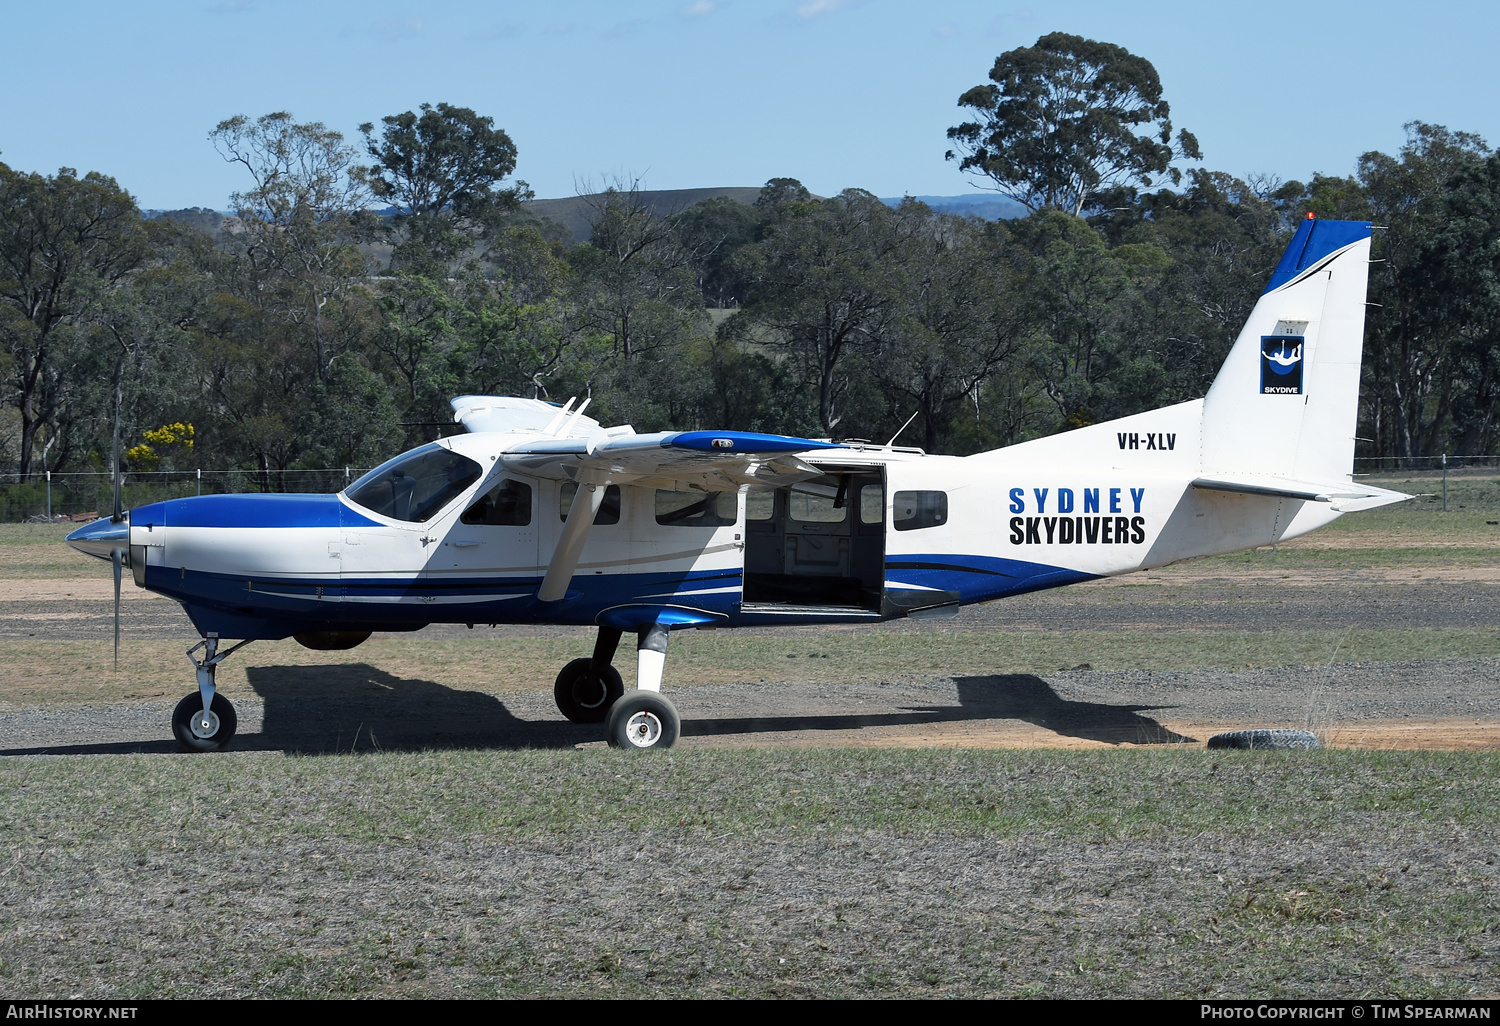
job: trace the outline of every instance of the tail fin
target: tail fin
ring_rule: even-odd
[[[1348,481],[1352,473],[1371,235],[1371,223],[1309,219],[1300,225],[1204,401],[1202,428],[1202,466],[1205,477],[1231,476],[1241,479],[1264,476],[1312,482]]]

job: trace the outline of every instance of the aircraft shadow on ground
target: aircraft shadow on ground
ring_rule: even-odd
[[[683,719],[682,732],[684,737],[806,730],[838,731],[872,727],[901,726],[993,719],[1021,720],[1065,736],[1111,743],[1156,744],[1191,743],[1196,739],[1175,733],[1141,712],[1159,707],[1072,701],[1059,696],[1043,678],[1029,674],[956,677],[958,706],[926,706],[910,708],[897,713],[785,716],[709,719]]]
[[[400,678],[365,663],[335,666],[268,666],[247,668],[250,685],[263,701],[262,729],[237,735],[231,749],[313,754],[470,748],[568,748],[603,738],[603,726],[574,724],[562,719],[525,720],[516,716],[498,698],[479,692],[454,689],[426,680]],[[694,718],[690,692],[682,695],[684,738],[798,731],[836,731],[982,720],[1021,720],[1065,736],[1111,743],[1162,744],[1193,742],[1140,713],[1154,707],[1074,701],[1060,697],[1043,678],[1027,674],[959,677],[955,680],[958,704],[912,707],[889,713]],[[180,750],[169,736],[159,740],[41,747],[0,751],[0,755],[162,753]]]
[[[261,733],[234,745],[310,753],[471,748],[566,748],[602,738],[602,726],[574,724],[561,718],[528,721],[513,714],[500,699],[482,692],[454,689],[428,680],[399,678],[366,663],[329,667],[279,666],[247,668],[248,682],[265,703]]]

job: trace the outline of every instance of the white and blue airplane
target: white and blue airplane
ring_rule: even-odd
[[[628,749],[665,748],[679,737],[680,715],[661,691],[670,631],[693,627],[876,623],[896,617],[939,617],[968,604],[1289,540],[1351,512],[1409,498],[1353,480],[1352,470],[1371,230],[1368,222],[1302,221],[1206,397],[969,457],[927,456],[921,450],[723,430],[637,434],[630,426],[604,427],[578,407],[510,397],[464,396],[451,402],[464,433],[402,453],[335,494],[235,494],[161,501],[96,521],[68,535],[70,546],[115,563],[129,568],[137,585],[179,601],[203,638],[189,653],[200,685],[175,709],[173,733],[189,751],[222,750],[235,734],[236,713],[214,684],[216,665],[248,641],[292,638],[314,649],[351,649],[375,632],[412,631],[432,623],[559,624],[597,627],[593,652],[562,667],[553,692],[562,715],[578,723],[604,723],[609,742]],[[612,662],[624,633],[637,635],[637,686],[628,695]]]

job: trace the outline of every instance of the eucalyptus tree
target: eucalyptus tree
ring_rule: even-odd
[[[80,178],[73,168],[61,168],[55,176],[17,172],[0,163],[0,345],[6,358],[6,402],[18,410],[20,431],[18,468],[23,481],[33,474],[39,434],[54,424],[64,398],[74,384],[60,364],[61,352],[78,341],[88,315],[148,258],[149,246],[139,211],[132,197],[111,178],[93,171]]]
[[[245,297],[286,321],[310,348],[317,380],[327,388],[331,363],[347,350],[351,340],[332,330],[338,319],[329,317],[329,304],[343,300],[366,275],[365,261],[355,246],[369,230],[365,208],[369,193],[356,169],[357,151],[345,143],[342,134],[317,122],[299,123],[287,112],[274,112],[252,121],[243,115],[224,120],[208,136],[225,161],[241,165],[252,177],[253,187],[228,198],[239,222],[229,234],[245,261],[251,286]]]
[[[911,230],[887,205],[866,191],[850,189],[831,199],[816,202],[796,201],[781,217],[767,225],[762,241],[743,247],[735,260],[751,286],[744,308],[734,318],[741,334],[793,360],[816,397],[817,421],[830,436],[845,418],[844,404],[858,373],[857,354],[894,340],[905,270],[899,258]]]
[[[626,365],[645,354],[676,348],[705,327],[702,295],[688,254],[678,238],[676,218],[658,216],[635,182],[612,187],[586,197],[590,240],[571,250],[567,258],[575,273],[576,304],[590,328],[610,341],[613,354]]]
[[[360,169],[374,196],[396,205],[393,224],[401,238],[396,250],[394,263],[421,269],[428,264],[448,264],[531,193],[523,181],[503,189],[500,184],[513,172],[519,152],[507,132],[494,126],[493,118],[479,115],[472,109],[440,103],[435,106],[423,103],[418,110],[382,117],[378,138],[373,122],[360,125],[366,151],[375,163]]]
[[[1492,153],[1481,162],[1466,162],[1444,182],[1442,225],[1423,243],[1421,258],[1426,285],[1425,302],[1441,313],[1449,331],[1453,387],[1449,394],[1449,442],[1459,454],[1490,454],[1500,440],[1500,154]]]
[[[985,230],[975,223],[952,215],[935,214],[923,204],[908,198],[896,213],[897,220],[907,222],[904,247],[894,256],[902,264],[894,329],[864,355],[882,392],[888,421],[879,427],[881,435],[895,433],[912,414],[917,415],[914,434],[927,451],[937,451],[952,439],[952,422],[966,408],[977,411],[980,394],[998,369],[1021,358],[1029,339],[1027,311],[1019,293],[1020,275],[987,244]]]
[[[956,145],[945,157],[959,160],[960,169],[991,181],[993,186],[1033,210],[1057,209],[1079,216],[1102,188],[1139,183],[1148,187],[1161,178],[1178,183],[1181,173],[1171,165],[1176,158],[1201,159],[1196,139],[1189,131],[1173,131],[1158,74],[1150,62],[1118,46],[1060,32],[1042,36],[1035,45],[1001,53],[989,73],[990,82],[969,89],[959,97],[958,106],[971,110],[975,118],[948,129],[948,138]]]
[[[1450,181],[1478,170],[1492,152],[1479,136],[1419,122],[1407,124],[1407,141],[1396,156],[1369,151],[1360,158],[1356,177],[1365,190],[1371,216],[1387,229],[1377,233],[1377,263],[1372,264],[1366,338],[1366,374],[1370,403],[1366,426],[1381,451],[1404,457],[1433,454],[1443,447],[1452,402],[1460,385],[1456,330],[1462,318],[1448,284],[1452,256],[1434,262],[1432,240],[1450,230],[1451,209],[1444,202]]]

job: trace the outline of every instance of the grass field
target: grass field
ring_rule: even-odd
[[[0,994],[24,998],[514,996],[1491,997],[1500,993],[1500,752],[1211,752],[1184,745],[1078,751],[681,749],[640,758],[608,750],[453,750],[310,756],[242,752],[211,757],[123,755],[0,758]],[[784,680],[870,681],[973,672],[1051,673],[1062,667],[1185,669],[1500,655],[1500,633],[1489,626],[1371,630],[1158,629],[1147,623],[1111,630],[815,630],[762,634],[684,632],[672,638],[672,686]],[[1481,476],[1451,480],[1447,514],[1429,500],[1357,515],[1285,545],[1073,590],[1085,604],[1151,596],[1191,604],[1216,589],[1320,578],[1386,590],[1418,576],[1491,582],[1500,546],[1500,483]],[[372,663],[394,677],[492,693],[544,690],[586,637],[496,637],[477,631],[458,639],[378,638],[352,653],[310,653],[287,643],[251,646],[223,668],[229,694],[249,692],[247,668]],[[128,640],[116,675],[107,640],[62,642],[41,636],[0,641],[0,710],[174,699],[190,686],[183,644]],[[61,546],[57,527],[0,526],[0,581],[21,597],[59,581],[97,590],[108,569]],[[1436,491],[1426,480],[1379,482],[1406,491]]]
[[[4,898],[0,898],[0,989],[13,996],[1169,996],[1493,997],[1497,984],[1496,756],[1399,753],[1233,754],[1180,751],[1089,753],[847,751],[667,753],[637,761],[599,752],[442,753],[311,758],[265,756],[16,760],[3,763]]]

